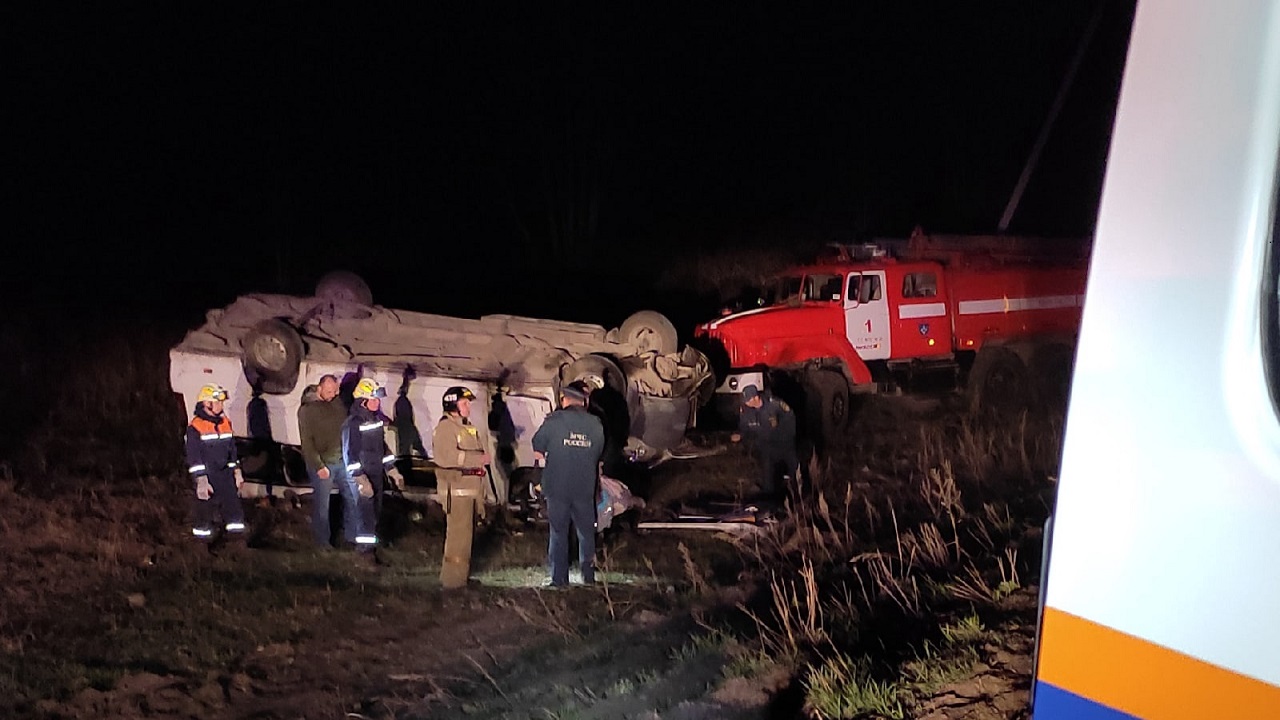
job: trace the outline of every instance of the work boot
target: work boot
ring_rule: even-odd
[[[215,556],[223,555],[227,544],[227,540],[224,533],[217,533],[205,542],[206,549],[209,554]]]
[[[469,564],[463,560],[446,558],[440,574],[440,580],[442,588],[448,590],[466,587],[469,579]]]
[[[370,563],[371,565],[379,567],[385,567],[391,564],[379,547],[375,549],[364,553],[367,556],[366,561]]]

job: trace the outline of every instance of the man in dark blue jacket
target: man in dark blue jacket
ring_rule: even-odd
[[[605,441],[604,429],[599,419],[586,410],[589,389],[582,382],[573,382],[562,389],[561,408],[548,416],[533,437],[532,444],[537,459],[545,463],[541,477],[542,494],[546,501],[550,532],[548,552],[552,587],[563,587],[569,584],[568,534],[571,522],[577,533],[580,551],[579,560],[584,584],[594,584],[596,498],[601,459]]]
[[[767,392],[761,392],[755,385],[748,385],[743,390],[743,404],[740,410],[739,431],[730,438],[735,442],[745,440],[748,448],[756,457],[759,464],[758,480],[761,494],[768,497],[774,497],[786,491],[786,484],[792,482],[797,476],[799,464],[797,453],[795,415],[787,403]]]
[[[209,542],[215,537],[214,518],[219,515],[223,525],[222,529],[228,538],[243,538],[245,530],[244,513],[238,492],[243,482],[231,422],[224,414],[224,403],[228,398],[227,391],[221,385],[209,384],[202,387],[198,394],[197,403],[185,434],[185,445],[189,471],[195,490],[193,534],[198,540]]]
[[[356,483],[359,497],[358,505],[361,517],[361,527],[356,536],[357,548],[367,553],[374,552],[378,541],[376,530],[381,514],[383,498],[388,478],[399,481],[401,476],[394,466],[395,456],[389,452],[385,440],[385,418],[380,412],[380,401],[387,396],[385,388],[371,378],[362,378],[353,390],[353,404],[341,430],[343,464]]]

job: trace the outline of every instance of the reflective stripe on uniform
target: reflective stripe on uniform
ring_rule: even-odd
[[[220,439],[228,439],[233,437],[233,433],[223,433],[216,436]]]
[[[245,530],[245,524],[240,522],[234,522],[232,523],[227,523],[225,526],[225,530],[228,532],[241,532]]]
[[[202,464],[194,465],[189,467],[189,472],[195,474],[206,470],[206,465]]]
[[[359,426],[359,430],[362,432],[365,432],[378,429],[384,426],[384,423],[381,421],[375,421],[377,422],[366,423]]]
[[[382,462],[385,463],[393,462],[396,456],[392,455],[387,455],[383,457]]]
[[[376,536],[372,535],[358,535],[355,540],[357,544],[367,545],[372,544],[376,544],[377,540]]]
[[[192,532],[194,536],[201,537],[208,537],[212,535],[212,530],[206,529],[197,528],[193,528]]]
[[[232,469],[237,467],[238,466],[238,462],[234,461],[229,463],[225,466],[229,469]]]
[[[474,489],[464,488],[462,489],[453,489],[451,493],[453,496],[460,497],[465,497],[478,496],[481,491]]]
[[[359,463],[354,463],[347,465],[346,470],[349,472],[353,472],[361,469],[362,465]]]
[[[202,434],[200,437],[201,440],[208,441],[219,439],[219,435],[216,433],[211,433],[209,434]]]

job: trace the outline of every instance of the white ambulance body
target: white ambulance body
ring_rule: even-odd
[[[1221,720],[1280,718],[1280,425],[1276,401],[1280,378],[1276,236],[1277,160],[1280,143],[1280,0],[1170,1],[1140,3],[1136,13],[1099,213],[1066,430],[1062,469],[1052,531],[1035,691],[1035,720],[1126,718]]]

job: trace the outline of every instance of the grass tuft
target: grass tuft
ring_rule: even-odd
[[[806,707],[813,717],[821,719],[849,718],[867,715],[894,720],[901,720],[906,717],[901,697],[901,691],[896,684],[872,680],[866,675],[865,663],[854,662],[847,655],[837,652],[824,660],[821,665],[813,669],[804,682]]]

